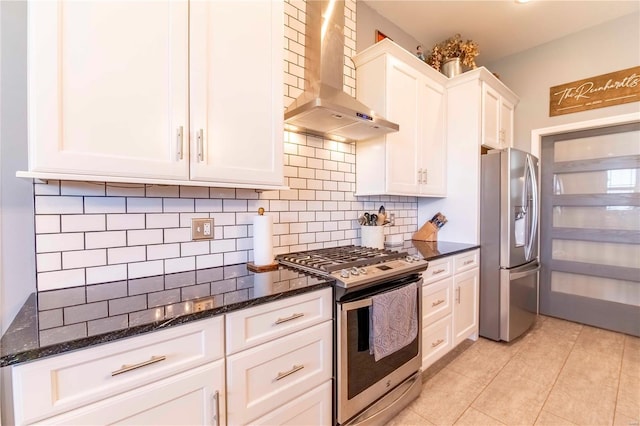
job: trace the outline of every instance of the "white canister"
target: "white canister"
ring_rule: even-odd
[[[361,245],[365,247],[375,248],[380,249],[384,249],[384,230],[383,226],[361,226]]]

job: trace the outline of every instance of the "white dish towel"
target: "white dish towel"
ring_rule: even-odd
[[[370,333],[370,351],[374,356],[375,362],[393,353],[409,344],[417,337],[418,329],[417,294],[417,287],[415,282],[401,288],[380,294],[372,297],[372,305]]]

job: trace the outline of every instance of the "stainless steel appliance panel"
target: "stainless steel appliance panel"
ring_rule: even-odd
[[[511,340],[525,331],[533,322],[537,313],[537,295],[538,272],[527,273],[528,279],[515,279],[522,271],[537,268],[538,250],[538,159],[528,153],[514,149],[508,149],[491,151],[481,157],[480,250],[480,314],[479,331],[480,335],[495,340]]]

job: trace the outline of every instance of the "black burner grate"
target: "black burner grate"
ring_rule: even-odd
[[[317,272],[331,273],[331,272],[347,268],[365,266],[384,262],[399,258],[403,258],[407,256],[407,252],[399,252],[351,245],[338,247],[297,252],[275,256],[280,263],[290,266]]]

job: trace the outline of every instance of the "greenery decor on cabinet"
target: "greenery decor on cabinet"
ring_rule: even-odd
[[[464,41],[459,33],[434,45],[426,61],[432,67],[440,71],[443,64],[447,61],[454,58],[458,58],[462,65],[471,69],[476,69],[475,57],[479,54],[477,43],[471,40]]]

